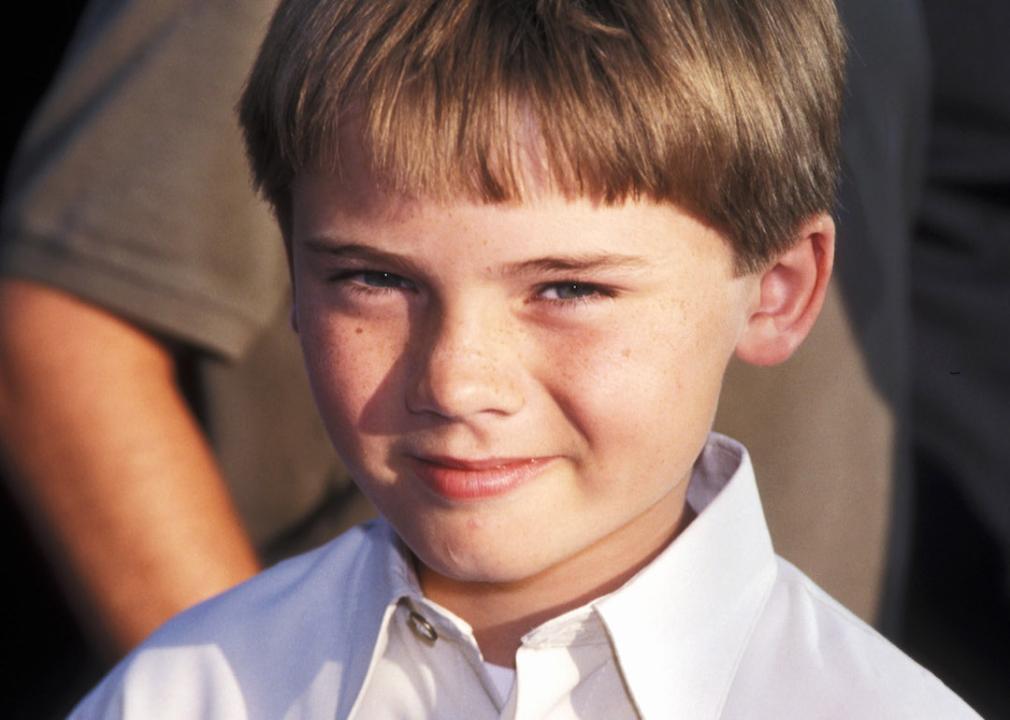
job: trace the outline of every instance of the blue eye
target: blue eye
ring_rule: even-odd
[[[401,289],[406,290],[415,290],[415,285],[409,280],[396,274],[383,271],[349,269],[336,272],[330,276],[329,281],[347,286],[351,289],[356,289],[363,292],[370,291],[381,291]]]
[[[564,281],[543,286],[540,291],[540,296],[545,299],[555,301],[575,301],[600,297],[611,297],[613,293],[608,293],[605,289],[595,284],[571,281]]]
[[[391,273],[379,271],[365,271],[352,274],[351,279],[355,279],[362,284],[378,288],[412,288],[414,285],[402,277]]]

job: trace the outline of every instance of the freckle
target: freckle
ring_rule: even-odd
[[[363,330],[361,327],[356,327],[355,332],[357,334],[362,334]]]
[[[631,352],[630,348],[625,348],[621,353],[622,357],[626,358],[630,358]]]

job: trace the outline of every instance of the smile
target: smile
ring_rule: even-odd
[[[414,473],[438,496],[455,501],[480,499],[504,495],[538,475],[548,465],[554,461],[555,457],[511,458],[497,458],[477,460],[464,460],[453,457],[411,457],[411,463]]]

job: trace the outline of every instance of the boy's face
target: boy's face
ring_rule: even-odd
[[[549,195],[523,205],[439,204],[383,195],[361,171],[346,173],[343,183],[330,176],[300,176],[293,189],[293,261],[296,321],[317,402],[336,448],[357,482],[429,570],[462,581],[508,582],[529,578],[592,551],[602,561],[601,573],[620,572],[630,549],[671,536],[683,506],[686,482],[710,428],[724,371],[754,300],[755,279],[734,277],[732,253],[719,234],[672,206],[642,201],[611,208]]]

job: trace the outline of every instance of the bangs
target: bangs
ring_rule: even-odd
[[[627,2],[551,0],[344,0],[320,1],[286,0],[278,10],[241,102],[240,113],[257,183],[283,217],[292,177],[307,170],[340,173],[350,153],[362,160],[379,186],[391,192],[440,201],[462,198],[489,203],[519,202],[546,191],[613,204],[642,197],[679,204],[726,234],[746,268],[784,243],[800,218],[830,208],[834,182],[834,148],[840,80],[840,38],[831,0],[812,0],[828,13],[811,42],[798,48],[770,40],[810,36],[811,27],[790,26],[792,0],[767,0],[765,8],[743,8],[734,0]],[[833,30],[835,54],[822,52]]]
[[[588,13],[579,2],[430,3],[344,3],[338,18],[326,18],[332,30],[326,38],[313,38],[308,31],[293,38],[311,58],[297,77],[284,78],[273,106],[280,164],[295,173],[312,168],[339,172],[348,142],[363,154],[375,179],[392,191],[442,200],[462,196],[487,202],[520,202],[528,196],[532,179],[566,195],[590,195],[611,203],[640,194],[666,199],[677,185],[669,170],[691,164],[687,149],[699,146],[692,130],[705,124],[691,116],[698,106],[661,66],[649,65],[633,75],[620,69],[669,51],[661,37],[637,36],[630,28],[660,28],[660,18],[644,17],[646,8],[615,5],[610,13]],[[363,24],[362,14],[371,14],[367,25],[382,29],[369,37],[349,27]],[[656,154],[679,156],[675,166],[658,160]]]

